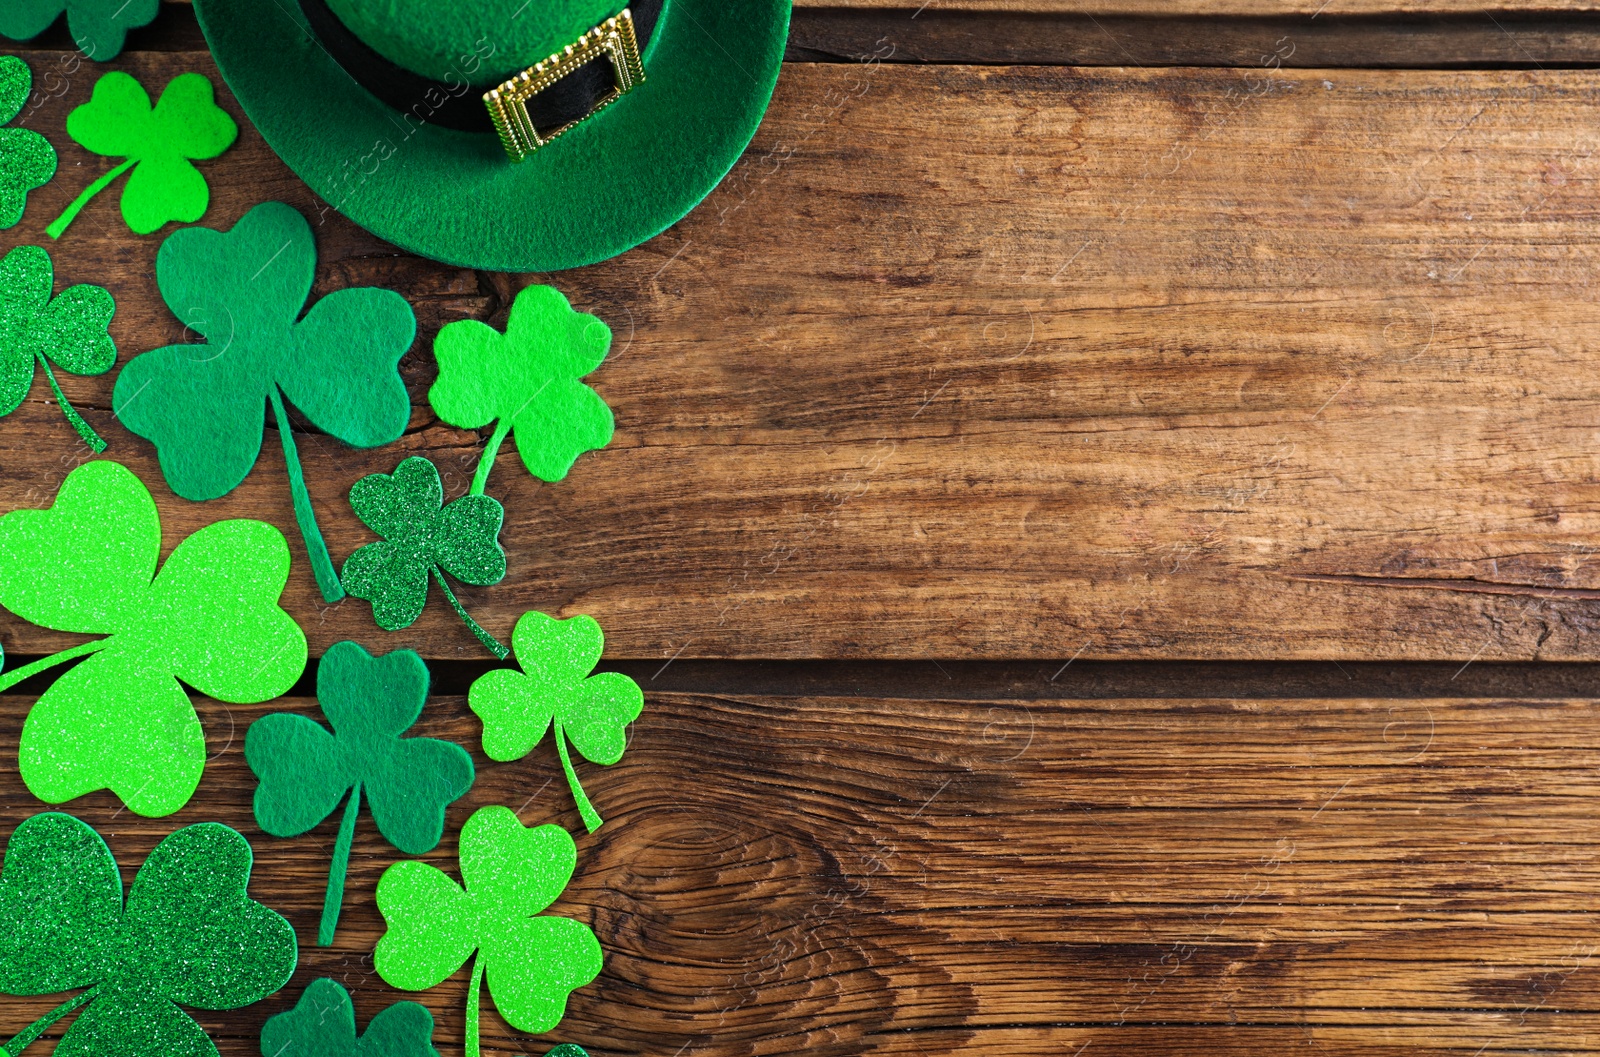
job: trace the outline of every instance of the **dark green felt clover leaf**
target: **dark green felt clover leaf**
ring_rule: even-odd
[[[350,793],[334,849],[318,942],[330,946],[337,924],[349,855],[361,798],[364,792],[381,835],[404,853],[418,855],[431,851],[442,837],[446,807],[470,789],[475,771],[469,754],[457,744],[430,738],[401,736],[418,720],[428,694],[429,671],[419,654],[405,649],[375,658],[356,642],[342,641],[329,648],[320,663],[317,678],[317,697],[334,733],[307,717],[288,713],[272,713],[253,722],[246,736],[244,756],[260,782],[254,801],[255,816],[262,829],[275,836],[292,837],[307,832],[330,816],[346,793]]]
[[[246,895],[253,857],[247,840],[227,826],[205,822],[177,830],[155,847],[134,879],[124,904],[119,868],[101,837],[82,821],[63,813],[42,813],[23,821],[11,836],[0,875],[0,992],[21,997],[86,989],[16,1034],[0,1052],[15,1057],[54,1023],[88,1002],[55,1047],[56,1057],[216,1057],[216,1047],[180,1005],[207,1010],[229,1010],[252,1004],[284,986],[297,964],[295,931],[280,915]]]
[[[57,154],[44,135],[29,129],[0,128],[0,229],[10,228],[19,222],[24,212],[27,194],[50,181],[57,168]],[[5,125],[16,118],[30,95],[32,84],[31,71],[25,61],[15,55],[0,56],[0,125]]]
[[[126,31],[148,25],[159,12],[160,0],[5,0],[0,5],[0,35],[16,40],[29,40],[43,32],[65,11],[69,30],[78,48],[91,59],[102,62],[115,58],[123,48]]]
[[[261,1057],[440,1057],[432,1042],[434,1023],[431,1013],[418,1003],[406,1001],[391,1004],[371,1019],[366,1032],[358,1037],[352,1000],[344,987],[330,978],[318,978],[306,987],[295,1007],[268,1019],[261,1032]]]
[[[53,269],[48,253],[38,246],[17,246],[0,261],[0,416],[8,415],[23,402],[33,382],[35,365],[42,368],[61,409],[84,443],[98,454],[107,447],[104,441],[68,402],[56,379],[50,360],[75,375],[101,375],[115,363],[116,347],[107,330],[116,306],[111,295],[102,287],[84,284],[71,286],[52,299]]]
[[[610,348],[611,334],[607,325],[594,316],[573,311],[564,295],[551,286],[527,286],[515,297],[504,335],[478,320],[461,320],[440,329],[433,346],[440,374],[429,392],[430,404],[442,420],[461,429],[475,429],[494,421],[496,425],[481,457],[470,493],[482,494],[496,454],[508,431],[514,430],[516,446],[528,471],[544,481],[562,480],[579,454],[606,446],[613,434],[613,415],[603,399],[580,379],[598,368]]]
[[[19,755],[20,774],[33,795],[50,804],[108,787],[136,814],[159,817],[181,809],[197,787],[207,759],[203,731],[182,682],[229,704],[261,702],[284,694],[302,674],[307,658],[306,637],[278,604],[289,570],[289,550],[279,530],[259,521],[231,520],[207,525],[180,542],[157,572],[163,538],[156,506],[138,477],[117,463],[104,460],[85,463],[69,473],[50,509],[13,511],[0,518],[0,605],[27,621],[57,631],[104,636],[0,675],[0,691],[66,660],[88,657],[56,680],[34,705],[23,726]]]
[[[266,406],[270,405],[284,452],[296,515],[321,594],[330,603],[345,597],[314,516],[285,407],[285,396],[316,427],[355,447],[374,447],[398,439],[410,418],[410,402],[396,365],[415,337],[415,317],[403,296],[380,288],[341,289],[322,298],[300,317],[312,287],[317,255],[309,223],[290,206],[271,201],[252,208],[229,233],[191,226],[169,235],[157,255],[156,278],[167,305],[179,319],[208,343],[166,346],[134,357],[119,374],[112,401],[116,415],[133,432],[154,442],[167,483],[184,499],[207,500],[227,494],[249,474],[261,451]]]
[[[376,947],[374,964],[381,978],[392,986],[411,991],[430,989],[458,970],[477,952],[471,971],[467,1002],[465,1057],[479,1056],[479,995],[485,974],[494,1003],[506,1021],[519,1030],[538,1033],[550,1030],[561,1020],[569,992],[594,980],[602,966],[602,951],[591,929],[578,921],[540,913],[553,903],[570,880],[576,864],[576,846],[566,831],[552,824],[527,830],[507,806],[479,808],[461,829],[459,861],[464,888],[435,866],[417,861],[395,862],[381,877],[375,898],[389,928]]]
[[[444,574],[478,587],[498,583],[506,574],[506,558],[497,538],[505,515],[499,501],[484,495],[465,495],[445,505],[441,479],[436,467],[427,459],[415,456],[403,460],[392,475],[372,474],[358,480],[350,490],[350,502],[359,519],[384,539],[361,547],[347,559],[342,571],[343,586],[351,596],[371,601],[376,624],[388,631],[411,626],[425,606],[431,575],[455,610],[484,646],[502,660],[509,652],[470,617],[454,594]]]
[[[521,616],[512,635],[513,650],[522,672],[499,668],[483,674],[469,687],[469,706],[484,722],[483,749],[492,760],[507,761],[525,757],[552,727],[558,753],[579,811],[591,834],[603,823],[586,796],[572,766],[566,745],[569,739],[586,760],[607,766],[620,760],[627,745],[626,727],[643,711],[643,693],[632,679],[619,673],[590,674],[603,651],[603,633],[597,622],[585,614],[562,621],[534,611]]]
[[[170,82],[153,109],[145,89],[131,75],[113,70],[100,78],[89,101],[73,109],[66,122],[68,135],[91,153],[127,159],[92,183],[45,231],[52,238],[58,238],[90,199],[130,169],[134,170],[123,189],[120,212],[131,231],[141,235],[152,233],[170,221],[189,222],[200,220],[209,204],[209,186],[192,161],[215,158],[234,142],[238,129],[232,118],[215,104],[212,85],[201,73],[181,73]]]

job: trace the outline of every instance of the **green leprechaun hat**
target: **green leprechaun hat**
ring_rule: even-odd
[[[691,211],[732,167],[755,132],[775,84],[787,37],[790,0],[642,0],[621,8],[615,0],[195,0],[194,8],[224,78],[271,148],[334,209],[403,249],[456,265],[500,271],[547,271],[608,259],[654,236]]]

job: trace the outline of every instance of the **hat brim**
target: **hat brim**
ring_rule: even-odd
[[[771,97],[787,40],[790,0],[669,0],[644,54],[645,80],[625,96],[518,163],[510,161],[494,133],[470,133],[430,125],[382,103],[350,78],[310,33],[294,0],[195,0],[195,10],[220,71],[253,124],[284,162],[330,205],[367,230],[409,251],[454,265],[498,271],[549,271],[581,266],[613,257],[658,234],[692,210],[730,170],[751,139]]]

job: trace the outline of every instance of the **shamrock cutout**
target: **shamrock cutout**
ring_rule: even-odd
[[[122,190],[121,211],[126,224],[135,234],[150,234],[169,221],[194,222],[204,214],[209,203],[209,185],[191,161],[215,158],[234,142],[239,129],[231,117],[215,105],[212,85],[201,73],[181,73],[168,84],[153,110],[146,90],[131,75],[115,70],[98,79],[90,101],[75,108],[67,117],[68,136],[92,153],[127,159],[89,185],[45,231],[52,238],[58,238],[89,201],[129,169],[135,169]]]
[[[485,974],[496,1008],[515,1029],[536,1033],[550,1030],[561,1020],[569,992],[592,981],[601,970],[602,950],[589,927],[572,919],[540,915],[562,892],[575,870],[576,850],[572,838],[557,825],[524,828],[509,807],[494,806],[478,809],[461,829],[459,860],[465,891],[435,866],[417,861],[395,862],[381,877],[375,897],[388,929],[376,947],[374,964],[381,978],[392,986],[411,991],[430,989],[458,970],[474,954],[467,1001],[465,1057],[479,1056],[479,994]]]
[[[603,633],[598,623],[586,614],[562,621],[536,611],[521,616],[512,635],[513,650],[523,673],[502,669],[488,671],[469,687],[469,706],[484,722],[483,749],[490,758],[502,762],[526,757],[552,726],[557,750],[579,812],[591,834],[603,824],[576,777],[566,746],[569,739],[585,759],[605,766],[619,761],[627,745],[626,728],[643,710],[643,693],[632,679],[619,673],[589,674],[602,656]]]
[[[434,1023],[431,1013],[418,1003],[406,1001],[391,1004],[372,1018],[365,1033],[357,1037],[354,1009],[347,989],[330,978],[318,978],[306,987],[295,1007],[266,1021],[260,1038],[262,1057],[440,1057],[432,1042]]]
[[[317,698],[335,733],[301,715],[277,712],[255,720],[247,733],[244,756],[260,782],[254,801],[255,816],[262,829],[275,836],[292,838],[313,829],[331,814],[348,791],[349,797],[335,845],[318,941],[321,946],[331,945],[338,919],[350,849],[363,791],[382,836],[406,854],[419,855],[432,850],[442,837],[446,806],[464,794],[475,779],[471,757],[459,745],[437,739],[400,737],[419,719],[427,694],[430,674],[420,655],[404,649],[376,659],[356,642],[344,641],[331,646],[318,665]]]
[[[403,460],[392,475],[372,474],[357,481],[350,490],[350,502],[359,519],[384,539],[361,547],[347,559],[342,571],[343,588],[353,597],[371,601],[376,624],[390,632],[410,626],[425,607],[430,574],[457,613],[483,645],[502,660],[509,652],[467,613],[448,584],[444,572],[472,586],[497,584],[506,575],[506,558],[497,538],[505,515],[500,502],[486,495],[465,495],[445,505],[441,479],[436,467],[427,459],[415,456]]]
[[[61,410],[86,445],[99,454],[107,444],[65,399],[49,362],[53,359],[64,370],[77,375],[100,375],[111,368],[117,351],[107,330],[116,305],[106,289],[88,284],[73,285],[52,299],[53,269],[48,253],[38,246],[17,246],[0,261],[0,416],[9,414],[21,404],[33,382],[35,365],[42,367]]]
[[[0,128],[0,229],[10,228],[19,222],[23,214],[28,192],[44,185],[54,176],[57,166],[57,154],[44,135],[29,129]],[[9,123],[20,113],[31,92],[32,74],[26,62],[17,56],[0,56],[0,126]]]
[[[179,679],[211,697],[230,703],[256,703],[284,694],[302,674],[307,656],[305,636],[278,604],[290,567],[287,547],[278,529],[258,521],[232,520],[209,524],[178,544],[157,573],[162,539],[158,513],[148,491],[131,472],[113,461],[93,461],[70,472],[49,509],[14,511],[0,518],[0,606],[37,625],[58,631],[105,635],[0,676],[0,690],[72,658],[89,657],[56,680],[36,702],[23,727],[18,760],[23,781],[36,797],[53,805],[108,787],[136,814],[168,815],[185,805],[199,782],[207,758],[201,725]]]
[[[208,500],[227,494],[247,476],[261,453],[265,407],[270,404],[285,457],[295,512],[319,588],[329,604],[345,597],[311,507],[284,402],[285,395],[317,427],[356,447],[374,447],[397,439],[410,419],[410,402],[396,365],[413,340],[416,320],[406,300],[392,291],[374,288],[343,289],[329,294],[298,319],[311,290],[317,255],[310,227],[301,213],[279,202],[257,205],[228,233],[195,226],[172,233],[157,253],[156,278],[167,305],[184,324],[207,339],[207,345],[172,345],[135,356],[120,372],[113,396],[114,412],[129,429],[155,443],[168,486],[187,500]]]
[[[238,832],[217,823],[192,824],[169,835],[151,853],[133,880],[125,904],[118,866],[99,834],[74,816],[54,812],[35,815],[20,824],[9,840],[0,877],[0,992],[22,997],[87,988],[7,1041],[3,1053],[15,1057],[57,1021],[88,1002],[57,1044],[56,1053],[66,1057],[216,1057],[215,1045],[179,1004],[207,1010],[229,1010],[252,1004],[284,986],[297,964],[295,931],[280,915],[246,895],[253,859],[249,844]]]
[[[65,11],[69,30],[77,47],[92,60],[104,62],[115,58],[123,48],[126,31],[148,25],[158,13],[161,0],[7,0],[0,7],[0,35],[17,40],[29,40],[43,32]]]
[[[492,464],[507,433],[514,430],[519,453],[528,471],[545,482],[562,480],[579,454],[606,446],[613,434],[613,415],[601,396],[578,380],[598,368],[610,348],[610,329],[595,316],[574,312],[565,297],[551,286],[528,286],[514,299],[504,335],[477,320],[460,320],[442,327],[435,340],[434,351],[439,367],[439,377],[429,391],[430,404],[442,420],[461,429],[474,429],[496,421],[475,473],[470,494],[483,494]]]

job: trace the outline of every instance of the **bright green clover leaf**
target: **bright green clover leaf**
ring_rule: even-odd
[[[551,727],[561,763],[583,820],[591,834],[603,824],[576,777],[566,746],[569,739],[585,759],[605,766],[619,761],[627,745],[626,727],[643,711],[643,693],[633,680],[619,673],[590,674],[603,651],[603,634],[599,624],[586,614],[562,621],[536,611],[522,615],[513,632],[512,645],[521,673],[507,669],[492,670],[477,679],[469,689],[469,706],[484,722],[483,750],[496,761],[518,760],[531,752]]]
[[[318,978],[306,987],[295,1007],[266,1021],[260,1039],[262,1057],[440,1057],[431,1040],[435,1022],[430,1012],[418,1003],[406,1001],[391,1004],[372,1018],[365,1033],[357,1037],[354,1008],[347,989],[330,978]]]
[[[58,238],[88,201],[129,169],[135,169],[122,190],[121,213],[130,230],[141,235],[152,233],[169,221],[190,222],[200,220],[209,204],[209,185],[191,161],[215,158],[234,142],[238,129],[232,118],[215,104],[212,85],[201,73],[181,73],[169,83],[153,110],[144,88],[130,75],[114,70],[102,76],[96,84],[90,101],[75,108],[67,119],[68,135],[92,153],[127,159],[92,183],[45,231],[52,238]]]
[[[0,518],[0,605],[33,624],[63,632],[106,635],[0,676],[0,690],[71,658],[94,654],[55,681],[34,706],[23,727],[19,755],[21,778],[37,798],[54,805],[108,787],[136,814],[159,817],[181,809],[195,791],[207,759],[201,725],[179,679],[213,698],[230,703],[255,703],[282,695],[305,669],[307,651],[305,636],[278,603],[289,569],[289,551],[279,530],[256,520],[229,520],[208,525],[179,543],[157,573],[162,536],[152,496],[132,473],[115,462],[94,460],[70,472],[49,509],[14,511]]]
[[[11,413],[23,402],[32,384],[35,365],[42,367],[60,408],[85,444],[98,454],[106,448],[105,442],[65,399],[51,367],[51,359],[70,374],[97,375],[108,371],[115,362],[116,348],[107,330],[116,306],[105,288],[86,284],[74,285],[52,299],[53,269],[48,253],[38,246],[17,246],[0,261],[0,417]]]
[[[124,904],[119,867],[95,830],[68,814],[38,813],[20,824],[9,840],[0,877],[0,992],[23,997],[87,988],[13,1037],[1,1052],[15,1057],[54,1023],[88,1002],[55,1047],[56,1057],[215,1057],[217,1050],[201,1028],[179,1005],[208,1010],[230,1010],[254,1003],[285,985],[297,964],[296,938],[288,921],[247,895],[253,852],[244,837],[224,825],[204,822],[177,830],[155,847],[135,877]]]
[[[472,619],[457,599],[444,574],[478,587],[498,583],[506,574],[506,558],[497,538],[505,515],[499,501],[484,495],[465,495],[445,505],[441,479],[436,467],[427,459],[415,456],[403,460],[392,475],[371,474],[353,484],[348,498],[359,519],[384,539],[361,547],[345,561],[341,582],[350,596],[371,601],[376,624],[388,631],[403,629],[415,622],[425,606],[430,575],[437,583],[456,612],[484,646],[502,660],[510,652]]]
[[[572,919],[542,915],[568,884],[577,862],[574,840],[557,825],[524,828],[509,808],[491,805],[476,811],[461,829],[459,863],[465,890],[435,866],[413,860],[394,863],[381,877],[375,897],[388,928],[375,949],[375,968],[389,985],[411,991],[430,989],[458,970],[474,954],[467,1001],[465,1057],[479,1057],[479,988],[486,973],[492,999],[505,1020],[519,1030],[536,1033],[550,1030],[561,1020],[569,992],[594,980],[602,966],[602,950],[589,927]]]
[[[282,203],[268,202],[251,209],[229,233],[191,226],[168,236],[157,255],[156,278],[165,301],[181,322],[207,339],[207,344],[166,346],[134,357],[120,372],[113,396],[114,413],[131,431],[155,443],[167,484],[186,500],[208,500],[227,494],[249,474],[261,451],[266,406],[270,404],[284,452],[297,519],[321,594],[330,604],[345,596],[316,522],[285,407],[286,396],[314,426],[355,447],[374,447],[398,439],[410,418],[410,401],[396,365],[415,337],[415,318],[407,301],[395,292],[376,288],[342,289],[320,299],[300,318],[312,286],[317,256],[310,226],[299,212]]]
[[[419,654],[404,649],[376,658],[355,642],[342,641],[329,648],[318,666],[318,700],[335,733],[304,716],[282,712],[263,716],[249,727],[244,756],[260,782],[254,801],[255,816],[264,831],[279,837],[299,836],[325,821],[348,791],[349,797],[334,850],[318,942],[330,946],[337,924],[351,844],[363,791],[381,835],[404,853],[418,855],[433,850],[443,833],[446,806],[467,792],[475,777],[470,755],[458,745],[437,739],[401,737],[420,717],[428,693],[429,671]]]
[[[65,11],[69,30],[77,47],[92,60],[103,62],[114,59],[122,50],[127,30],[146,26],[157,16],[161,0],[6,0],[0,7],[0,35],[16,40],[29,40],[43,32]]]
[[[0,128],[0,229],[10,228],[19,222],[24,212],[27,194],[50,181],[57,168],[57,154],[44,135],[29,129]],[[15,55],[0,56],[0,126],[15,119],[28,99],[32,88],[32,73],[25,61]],[[0,24],[7,17],[0,13]]]
[[[482,322],[462,319],[440,329],[433,346],[440,374],[429,392],[430,404],[442,420],[461,429],[478,429],[493,420],[497,423],[481,457],[470,493],[482,494],[495,457],[508,431],[514,430],[516,446],[528,471],[544,481],[562,480],[579,454],[604,447],[613,435],[613,413],[598,394],[579,380],[599,367],[610,347],[611,335],[607,325],[594,316],[573,311],[565,297],[551,286],[527,286],[515,297],[503,335]]]

